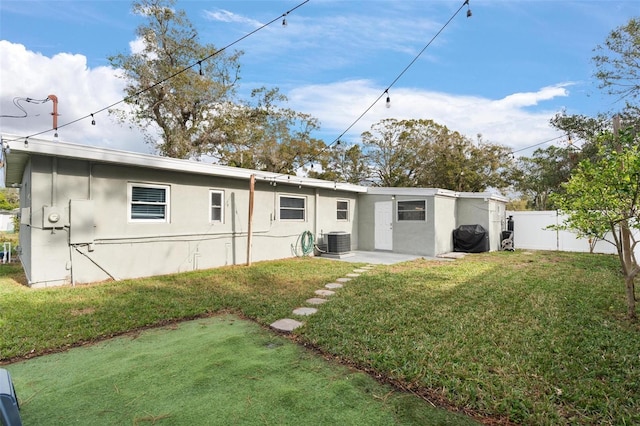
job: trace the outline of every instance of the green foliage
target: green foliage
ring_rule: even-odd
[[[366,155],[363,152],[361,146],[357,144],[348,145],[342,141],[331,149],[325,151],[319,157],[319,164],[321,171],[317,171],[311,168],[308,172],[310,177],[315,178],[336,181],[341,181],[356,184],[367,185],[371,174]]]
[[[514,188],[525,196],[532,203],[529,207],[535,210],[546,210],[555,208],[551,195],[555,193],[563,193],[562,184],[568,180],[572,170],[579,161],[580,153],[570,148],[562,148],[554,146],[536,149],[532,157],[519,157],[517,167],[520,176],[516,181]]]
[[[407,120],[385,119],[372,126],[371,131],[363,132],[362,137],[371,166],[374,171],[377,185],[391,187],[434,187],[459,191],[483,191],[489,187],[501,189],[509,185],[510,181],[509,169],[511,165],[510,150],[505,147],[484,142],[479,135],[477,145],[461,134],[429,120]]]
[[[224,165],[289,174],[295,174],[298,169],[315,160],[320,154],[325,146],[323,141],[311,137],[311,133],[319,128],[318,120],[309,115],[295,111],[280,105],[287,101],[286,96],[280,93],[278,89],[263,88],[252,90],[252,103],[229,105],[224,113],[224,119],[219,120],[217,131],[224,135],[223,139],[216,147],[212,154]]]
[[[606,90],[610,94],[626,100],[627,108],[633,112],[637,118],[640,113],[640,67],[640,16],[629,19],[628,23],[611,31],[603,45],[598,45],[594,50],[595,54],[592,59],[596,69],[595,76],[600,82],[599,88]]]
[[[220,52],[211,44],[203,45],[198,42],[198,35],[184,12],[174,8],[175,0],[141,0],[133,2],[132,13],[147,18],[147,22],[137,28],[137,35],[144,45],[142,51],[129,54],[119,54],[108,58],[113,67],[122,70],[122,76],[126,82],[126,103],[132,112],[128,113],[123,110],[111,110],[122,121],[129,121],[146,131],[146,140],[165,156],[180,158],[196,157],[210,152],[220,141],[222,136],[216,130],[216,121],[220,116],[221,109],[232,97],[239,73],[238,52],[231,54]],[[197,63],[197,66],[179,74],[182,69]]]
[[[630,318],[636,318],[634,280],[640,269],[633,252],[635,243],[631,228],[640,229],[640,148],[633,131],[625,131],[618,136],[606,132],[599,140],[597,158],[581,161],[566,184],[564,194],[555,194],[553,200],[562,212],[566,214],[565,227],[577,231],[579,235],[602,239],[608,230],[618,251],[625,280],[627,296],[627,310]]]
[[[0,189],[0,210],[9,210],[7,211],[13,210],[19,207],[19,194],[17,189],[9,188]]]

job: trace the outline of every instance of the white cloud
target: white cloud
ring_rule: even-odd
[[[499,99],[450,94],[420,89],[393,87],[390,91],[392,108],[386,109],[384,89],[369,80],[347,80],[328,84],[300,86],[287,93],[290,107],[298,111],[311,114],[320,120],[322,127],[321,137],[329,144],[344,131],[381,96],[375,104],[344,136],[344,141],[359,142],[361,133],[370,129],[371,125],[385,118],[410,119],[431,119],[471,138],[480,133],[485,140],[506,145],[516,150],[559,136],[549,125],[549,119],[558,111],[553,108],[543,109],[544,104],[568,96],[570,82],[545,87],[533,92],[514,93]],[[90,117],[64,127],[65,124],[86,116],[123,99],[124,80],[117,78],[117,71],[107,67],[88,68],[85,55],[61,53],[50,58],[28,50],[22,45],[0,40],[0,77],[3,89],[0,95],[0,107],[3,115],[20,115],[12,102],[14,97],[46,98],[51,93],[59,98],[59,140],[140,152],[152,152],[151,147],[145,144],[139,131],[117,123],[106,111],[95,114],[96,126],[92,126]],[[40,105],[27,104],[29,114],[28,118],[0,118],[2,133],[26,136],[52,129],[51,102]],[[51,130],[41,137],[54,138]],[[522,155],[530,155],[532,151],[524,151]]]
[[[210,20],[231,23],[238,23],[247,24],[253,27],[260,27],[264,24],[256,20],[237,14],[227,10],[221,9],[213,11],[204,11],[204,17]]]
[[[1,115],[20,115],[21,111],[17,110],[13,104],[14,97],[43,99],[52,94],[58,97],[58,128],[59,140],[82,144],[93,145],[140,152],[150,152],[150,147],[146,145],[140,132],[118,123],[106,111],[96,112],[123,99],[124,81],[117,77],[117,71],[109,67],[88,68],[86,57],[78,54],[60,53],[49,58],[41,54],[27,50],[23,45],[0,40],[0,79],[2,83],[2,92],[0,96]],[[52,103],[48,102],[40,105],[25,103],[28,114],[26,118],[0,118],[0,125],[3,134],[11,134],[22,137],[44,132],[39,138],[53,139]],[[80,120],[74,123],[65,125],[93,113],[96,125],[92,127],[90,118]]]
[[[343,139],[358,143],[362,132],[370,129],[371,125],[385,118],[406,119],[431,119],[473,139],[480,133],[485,141],[502,144],[517,150],[557,137],[559,133],[550,127],[549,120],[557,112],[553,109],[530,111],[525,107],[568,95],[566,84],[544,87],[533,93],[515,93],[502,99],[491,99],[474,96],[457,95],[416,89],[398,87],[390,89],[391,108],[385,108],[386,97],[383,93],[384,89],[367,80],[353,80],[323,85],[315,85],[296,88],[288,94],[291,108],[316,116],[320,120],[324,132],[334,132],[336,138],[344,131],[380,96],[374,106],[350,129]],[[524,155],[532,154],[527,151]]]

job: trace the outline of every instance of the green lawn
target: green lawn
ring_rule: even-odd
[[[21,415],[24,425],[68,425],[72,424],[109,425],[145,424],[168,425],[263,425],[268,424],[307,425],[363,425],[472,424],[466,419],[431,407],[415,396],[393,391],[391,387],[382,385],[366,374],[332,363],[283,338],[261,328],[256,324],[228,314],[189,321],[118,337],[84,347],[9,365],[22,402]]]
[[[623,285],[616,257],[573,253],[516,251],[472,255],[454,262],[415,261],[393,266],[379,266],[374,270],[348,283],[295,333],[297,341],[420,395],[437,405],[452,406],[480,417],[524,424],[640,424],[640,327],[625,320]],[[291,316],[291,310],[313,295],[313,291],[354,269],[354,264],[307,258],[254,264],[251,268],[234,267],[140,280],[58,289],[30,290],[14,282],[21,277],[15,266],[2,265],[0,283],[0,360],[30,356],[184,318],[193,318],[224,310],[236,312],[265,326],[277,319]]]

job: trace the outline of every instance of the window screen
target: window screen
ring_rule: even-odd
[[[397,201],[397,209],[398,221],[426,221],[426,205],[425,200],[418,200],[416,201]]]
[[[130,212],[130,219],[144,221],[167,221],[168,217],[168,187],[158,186],[131,185]]]
[[[305,220],[305,206],[306,208],[305,198],[299,197],[294,197],[280,196],[279,207],[279,216],[280,220]]]
[[[347,201],[338,200],[337,203],[337,212],[336,219],[344,221],[348,220],[349,216],[349,202]]]
[[[212,190],[210,193],[210,222],[223,222],[223,216],[224,194],[222,191],[216,191]]]

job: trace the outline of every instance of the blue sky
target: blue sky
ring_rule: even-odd
[[[469,6],[473,15],[467,19],[465,5],[427,49],[389,90],[393,107],[385,108],[383,98],[341,139],[358,143],[361,133],[383,118],[428,118],[475,139],[481,133],[484,140],[505,145],[530,156],[535,148],[527,148],[561,135],[548,126],[549,119],[562,109],[573,115],[615,111],[623,106],[601,93],[593,79],[592,49],[605,40],[610,31],[640,14],[640,1],[592,0],[573,1],[551,0],[471,0]],[[316,135],[331,144],[380,96],[462,5],[464,1],[442,0],[429,1],[389,0],[357,1],[311,0],[288,15],[286,28],[278,21],[232,47],[245,52],[241,59],[241,94],[259,86],[277,87],[289,97],[289,107],[318,117],[322,127]],[[0,114],[19,114],[12,104],[13,97],[45,98],[49,93],[59,97],[59,126],[123,99],[123,84],[107,61],[109,55],[129,52],[136,39],[135,30],[144,18],[132,14],[130,0],[66,0],[62,1],[0,0]],[[297,6],[301,1],[214,1],[178,0],[177,7],[185,10],[198,32],[201,42],[223,47]],[[104,112],[96,116],[96,127],[87,119],[60,129],[60,140],[151,153],[136,130],[118,124]],[[28,118],[0,118],[0,133],[25,136],[51,128],[50,104],[28,106]],[[565,141],[561,137],[549,143],[561,145]],[[41,136],[52,139],[53,131]]]

